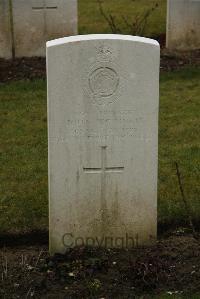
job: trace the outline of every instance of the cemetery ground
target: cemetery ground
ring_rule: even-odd
[[[181,174],[181,179],[186,198],[191,210],[193,222],[197,233],[200,227],[199,182],[199,95],[200,91],[199,80],[199,68],[178,63],[173,71],[167,71],[166,61],[161,63],[164,69],[161,73],[160,86],[159,156],[158,217],[159,240],[156,245],[146,249],[122,250],[105,250],[86,248],[81,248],[67,252],[67,256],[48,257],[48,241],[47,158],[46,82],[44,78],[36,79],[35,76],[44,77],[45,72],[42,66],[34,65],[41,71],[31,79],[4,82],[0,84],[1,112],[1,134],[3,141],[1,148],[1,216],[0,220],[1,240],[1,267],[2,279],[0,283],[2,298],[73,298],[81,297],[86,298],[132,298],[136,296],[146,298],[156,297],[163,298],[173,297],[178,298],[185,296],[191,298],[200,290],[200,240],[192,237],[188,219],[188,213],[181,196],[175,165],[177,161]],[[31,78],[34,69],[33,65],[27,69],[27,78]],[[20,73],[15,79],[21,78]],[[197,294],[193,298],[199,298]]]
[[[46,103],[46,81],[42,79],[33,79],[8,82],[0,84],[1,112],[1,135],[3,141],[1,145],[1,202],[0,209],[4,216],[0,218],[0,232],[15,232],[35,230],[44,230],[48,228],[47,171],[47,126]],[[199,226],[200,209],[199,200],[199,97],[200,90],[199,81],[199,67],[186,67],[172,72],[161,72],[160,89],[160,110],[159,133],[159,173],[158,196],[158,215],[159,229],[163,231],[167,228],[188,224],[187,211],[181,196],[175,165],[175,161],[179,165],[184,192],[192,210],[193,221]],[[33,73],[31,68],[28,73]]]
[[[181,54],[171,54],[163,50],[161,60],[160,99],[158,209],[158,242],[153,247],[130,250],[115,250],[87,248],[82,247],[67,251],[66,256],[58,255],[50,257],[48,253],[48,233],[47,134],[46,95],[45,66],[44,59],[36,58],[11,61],[0,61],[0,121],[1,135],[0,162],[1,166],[0,179],[1,183],[0,196],[0,298],[141,298],[200,298],[200,240],[192,235],[188,219],[189,213],[198,236],[200,227],[199,178],[199,129],[200,59],[199,51]],[[80,5],[80,33],[92,33],[109,32],[108,24],[100,16],[93,0],[81,0]],[[156,36],[162,39],[165,31],[165,1],[157,0],[159,6],[146,29],[146,35]],[[130,0],[112,0],[105,3],[105,8],[132,15]],[[187,202],[186,207],[181,194],[175,164],[178,163],[181,176],[181,183]],[[136,12],[147,5],[147,0],[135,1]]]

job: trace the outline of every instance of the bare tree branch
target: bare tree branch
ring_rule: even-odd
[[[190,227],[192,231],[193,235],[193,236],[196,240],[198,238],[193,222],[191,209],[187,199],[185,195],[181,179],[181,172],[180,174],[179,166],[177,162],[175,162],[176,170],[176,172],[178,179],[179,186],[182,198],[188,218]]]
[[[122,20],[128,30],[129,34],[134,35],[143,35],[148,22],[149,17],[150,17],[153,12],[158,6],[157,2],[153,7],[149,9],[144,13],[135,15],[133,20],[129,21],[127,17],[123,15],[121,17]],[[97,0],[98,6],[99,4],[99,9],[101,14],[104,18],[108,24],[113,34],[120,33],[122,33],[122,29],[120,27],[117,23],[116,17],[111,14],[107,14],[104,10],[103,5],[103,1],[101,0]]]

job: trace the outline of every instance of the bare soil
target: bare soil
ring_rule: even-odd
[[[146,248],[138,248],[131,250],[114,250],[95,248],[76,248],[67,251],[65,255],[56,254],[54,257],[49,257],[47,243],[46,245],[15,247],[3,247],[0,251],[0,267],[1,271],[0,288],[0,298],[99,298],[136,298],[140,296],[148,299],[150,295],[167,294],[194,294],[200,292],[200,239],[195,239],[189,234],[185,234],[180,230],[173,233],[167,238],[158,240],[156,245]]]

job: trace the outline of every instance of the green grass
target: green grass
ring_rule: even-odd
[[[178,184],[174,162],[178,162],[182,176],[182,180],[186,196],[193,209],[194,220],[200,220],[200,206],[199,202],[200,186],[200,158],[199,127],[199,113],[200,109],[199,96],[200,92],[199,77],[200,73],[198,69],[188,69],[186,70],[162,75],[160,88],[161,94],[160,102],[159,145],[159,191],[158,195],[159,205],[159,223],[179,223],[187,221],[187,215],[185,211]]]
[[[25,81],[0,85],[0,112],[1,138],[0,161],[1,168],[0,187],[0,231],[36,229],[48,228],[47,171],[47,135],[46,112],[46,81],[38,80],[33,82]],[[196,69],[186,69],[172,73],[165,73],[161,75],[160,96],[159,153],[159,173],[158,204],[159,224],[180,223],[186,221],[186,215],[180,194],[174,165],[174,161],[178,161],[183,178],[183,184],[188,199],[192,207],[195,220],[200,219],[200,207],[199,200],[200,188],[199,183],[200,179],[199,114],[200,109],[199,98],[200,91],[199,80],[200,71]]]
[[[0,157],[1,169],[0,178],[1,182],[0,187],[0,231],[36,229],[48,228],[47,171],[47,139],[46,116],[46,83],[41,80],[31,82],[19,82],[0,85],[1,137]],[[199,168],[198,119],[198,97],[200,92],[199,81],[199,70],[189,69],[178,72],[162,74],[161,79],[160,120],[159,173],[158,205],[159,224],[183,223],[186,219],[186,215],[179,191],[175,169],[174,162],[178,161],[183,178],[184,189],[193,209],[194,218],[198,220],[200,216],[200,208],[198,194],[200,190],[198,186],[199,174]],[[165,32],[166,22],[166,0],[106,0],[102,2],[106,13],[112,14],[123,29],[123,33],[128,33],[123,27],[122,16],[126,17],[129,21],[139,14],[143,14],[157,2],[159,7],[150,16],[144,35],[149,36],[158,35]],[[110,33],[111,29],[99,11],[97,0],[79,0],[79,34],[94,33]]]
[[[123,34],[129,33],[122,19],[122,15],[126,17],[126,19],[133,22],[136,16],[144,14],[147,10],[151,8],[157,3],[158,7],[151,15],[148,20],[148,24],[144,33],[145,36],[153,36],[161,34],[166,32],[166,10],[167,4],[166,0],[102,0],[104,11],[108,14],[115,16],[116,22],[123,30]],[[112,33],[110,28],[107,22],[104,17],[100,13],[98,4],[96,0],[79,0],[79,34],[98,33]]]
[[[1,214],[0,221],[0,230],[42,228],[47,227],[47,145],[46,112],[46,99],[45,82],[40,81],[34,82],[19,82],[10,84],[6,84],[0,87],[0,106],[1,116],[0,120],[1,128],[1,136],[2,140],[0,156],[1,172],[0,183],[0,210]]]

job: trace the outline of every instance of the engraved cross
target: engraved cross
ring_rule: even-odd
[[[53,9],[57,9],[58,7],[54,5],[55,6],[46,4],[46,1],[44,0],[41,5],[35,5],[31,8],[34,10],[44,10]]]
[[[49,10],[54,10],[58,9],[58,6],[57,6],[50,4],[45,3],[49,1],[44,0],[40,2],[42,3],[40,4],[36,4],[32,6],[32,10],[36,12],[42,12],[44,19],[44,26],[43,30],[44,34],[46,37],[47,39],[48,35],[48,28],[47,15]],[[38,3],[37,1],[36,3]]]
[[[108,167],[106,166],[107,164],[106,146],[102,146],[101,149],[101,168],[83,168],[84,172],[89,173],[101,173],[104,177],[106,173],[118,173],[123,172],[124,168],[125,167]]]
[[[106,224],[108,220],[107,206],[106,199],[106,174],[109,173],[121,173],[124,171],[124,167],[107,167],[107,157],[106,152],[107,146],[102,146],[101,149],[101,167],[99,168],[83,168],[84,172],[88,174],[101,174],[101,206],[102,222],[103,230],[106,229]]]

